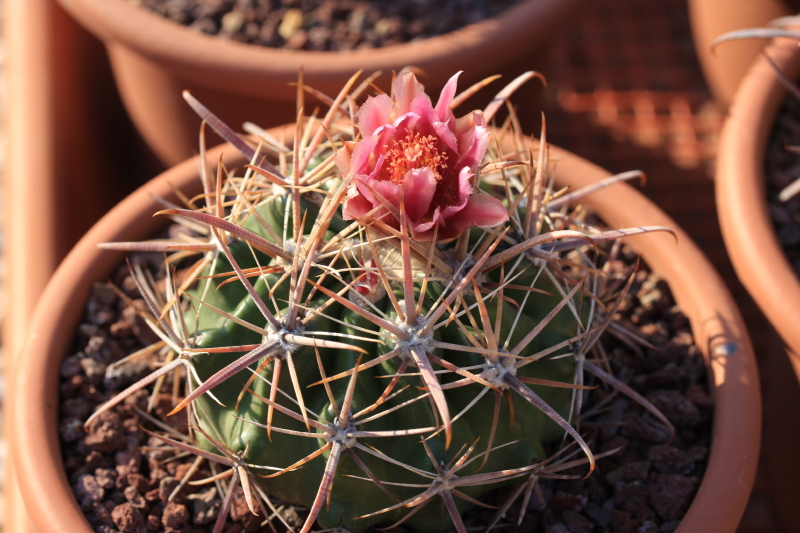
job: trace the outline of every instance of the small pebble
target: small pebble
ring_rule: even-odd
[[[673,474],[677,473],[684,474],[689,474],[694,468],[695,459],[691,454],[671,446],[663,445],[650,447],[648,456],[655,470],[661,473]]]
[[[647,505],[649,492],[647,484],[639,481],[629,483],[620,483],[616,485],[614,500],[615,506],[619,509],[626,511],[633,514],[639,507]]]
[[[222,501],[217,497],[217,491],[214,486],[206,490],[187,496],[190,503],[192,515],[192,523],[199,525],[208,524],[216,520]]]
[[[115,470],[107,468],[97,468],[94,472],[95,479],[96,479],[98,484],[105,489],[109,489],[110,490],[116,488],[117,473]]]
[[[303,12],[299,9],[291,9],[286,11],[278,28],[278,34],[284,39],[289,40],[296,32],[302,28],[303,24]]]
[[[595,528],[594,524],[585,517],[576,511],[568,510],[563,513],[563,518],[568,528],[570,533],[591,533]]]
[[[98,483],[94,476],[87,474],[81,474],[78,478],[75,484],[76,495],[82,507],[86,508],[90,508],[93,503],[101,501],[105,495],[105,491]]]
[[[692,427],[698,425],[702,420],[702,416],[698,408],[687,398],[680,391],[672,390],[661,390],[646,394],[646,398],[670,420],[675,425]]]
[[[134,383],[147,375],[150,371],[149,361],[143,359],[124,364],[107,368],[102,378],[104,387],[108,390],[121,390]]]
[[[144,517],[139,510],[129,503],[126,502],[115,507],[111,514],[114,522],[118,529],[122,533],[141,533],[142,529],[146,529]]]
[[[147,503],[144,498],[135,487],[129,486],[124,489],[123,493],[127,501],[134,507],[141,510],[146,509]]]
[[[228,34],[235,34],[241,29],[245,22],[245,17],[241,12],[233,11],[222,16],[221,21],[221,31]]]
[[[679,474],[653,474],[649,486],[649,502],[661,518],[665,520],[676,520],[681,518],[690,505],[695,492],[695,484],[686,476]]]
[[[550,506],[557,512],[574,511],[580,512],[586,506],[588,499],[585,494],[579,494],[557,491],[553,496],[550,502]]]
[[[583,512],[593,523],[602,528],[604,528],[609,525],[614,507],[613,499],[608,499],[602,506],[598,505],[594,502],[589,502],[586,506]]]
[[[77,375],[81,371],[82,367],[80,362],[81,358],[77,355],[73,355],[64,359],[60,367],[60,374],[62,378],[70,378]]]
[[[189,518],[189,513],[185,505],[173,502],[169,502],[166,506],[163,513],[161,521],[165,527],[170,528],[178,529],[185,525]]]
[[[84,425],[82,419],[77,417],[71,417],[61,420],[59,427],[59,433],[62,439],[66,442],[74,442],[80,440],[85,436]]]
[[[112,411],[106,411],[100,415],[98,419],[88,428],[89,432],[83,441],[89,450],[96,450],[102,452],[113,452],[125,448],[127,441],[121,427],[122,426],[120,416],[116,413]]]
[[[102,383],[105,375],[106,365],[95,360],[90,357],[87,357],[80,360],[80,364],[84,371],[86,376],[91,383],[95,385]]]

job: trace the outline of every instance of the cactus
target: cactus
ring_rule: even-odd
[[[459,515],[492,488],[536,479],[580,463],[593,470],[595,458],[574,424],[580,409],[586,371],[637,396],[585,357],[609,323],[629,283],[607,290],[605,274],[594,267],[590,249],[600,242],[664,228],[597,231],[569,206],[593,190],[641,175],[635,172],[616,176],[589,190],[566,193],[550,189],[549,161],[544,127],[536,162],[514,128],[514,115],[493,133],[486,125],[515,88],[537,74],[528,73],[505,88],[487,109],[456,119],[451,110],[478,87],[455,97],[457,75],[446,85],[435,108],[411,72],[402,72],[395,80],[393,94],[369,97],[358,110],[355,103],[369,84],[354,89],[355,75],[335,99],[316,93],[331,106],[324,118],[298,121],[292,150],[253,125],[245,125],[254,144],[242,139],[190,95],[184,96],[201,117],[251,161],[241,176],[219,167],[215,181],[203,166],[204,206],[161,211],[203,230],[185,241],[108,244],[106,248],[174,251],[171,261],[197,253],[201,256],[180,286],[170,270],[165,296],[157,295],[139,270],[133,273],[149,309],[141,312],[169,352],[162,367],[100,408],[90,420],[141,388],[185,367],[187,394],[172,412],[189,409],[193,442],[160,435],[162,442],[229,468],[228,491],[214,532],[221,531],[235,487],[240,483],[252,512],[266,517],[271,495],[311,509],[303,529],[343,527],[354,533],[376,524],[407,524],[423,531],[466,530]],[[544,448],[566,435],[583,450],[584,458],[568,462],[548,460]],[[665,421],[645,399],[636,398]]]

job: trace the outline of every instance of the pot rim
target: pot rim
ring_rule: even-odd
[[[628,238],[628,242],[667,280],[679,305],[690,319],[694,336],[711,371],[709,377],[715,399],[713,438],[708,467],[692,503],[677,532],[734,532],[744,511],[754,481],[759,453],[761,425],[761,402],[757,366],[750,341],[739,312],[723,281],[691,239],[648,199],[628,185],[620,184],[592,195],[586,204],[612,226],[659,225],[674,227],[678,242],[667,234],[649,234]],[[133,193],[96,224],[69,254],[48,284],[31,319],[25,347],[16,361],[11,385],[9,433],[13,464],[27,509],[38,532],[69,531],[88,533],[92,531],[73,495],[63,467],[57,430],[59,369],[62,356],[67,352],[81,311],[93,281],[107,275],[124,254],[96,248],[98,242],[147,238],[162,222],[150,216],[158,207],[151,195],[172,197],[174,188],[197,183],[197,161],[192,159],[172,168]],[[550,154],[559,159],[557,183],[567,176],[574,187],[582,187],[610,175],[607,171],[554,146]],[[228,144],[209,150],[208,163],[216,162],[223,151],[228,169],[243,161]],[[135,226],[125,225],[131,218],[143,221]],[[617,212],[620,205],[626,205],[626,212]]]
[[[719,219],[726,247],[736,272],[742,283],[794,354],[800,354],[800,283],[779,242],[770,215],[766,196],[764,162],[769,135],[780,107],[787,94],[769,63],[762,55],[753,64],[738,89],[720,138],[716,177],[716,200]],[[796,79],[800,73],[800,52],[794,39],[775,39],[763,50],[790,79]],[[791,360],[796,372],[800,378],[800,360],[795,356]]]
[[[435,69],[445,67],[454,55],[469,57],[472,63],[497,65],[510,63],[525,53],[533,35],[547,35],[581,0],[525,0],[503,11],[496,17],[471,24],[451,32],[421,40],[378,48],[347,51],[298,51],[279,49],[224,40],[195,31],[123,0],[57,0],[73,17],[108,44],[121,44],[148,58],[171,65],[186,74],[192,69],[199,69],[206,83],[212,83],[216,76],[231,76],[254,83],[267,83],[284,86],[297,80],[297,73],[304,68],[308,84],[319,87],[321,80],[355,73],[353,65],[367,73],[390,68],[399,70],[409,65],[420,67],[431,75],[438,75]],[[498,47],[505,52],[498,56]]]

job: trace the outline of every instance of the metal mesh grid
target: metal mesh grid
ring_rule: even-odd
[[[554,44],[552,64],[546,74],[550,84],[545,92],[548,140],[615,173],[639,168],[647,174],[648,182],[641,190],[680,224],[707,254],[731,289],[747,322],[757,353],[775,352],[776,346],[766,344],[764,333],[769,326],[736,277],[726,253],[717,220],[713,186],[714,159],[718,137],[725,114],[712,100],[695,55],[685,0],[604,0],[586,2],[583,9]],[[762,457],[753,493],[738,533],[775,533],[783,531],[773,498],[774,486],[770,483]]]

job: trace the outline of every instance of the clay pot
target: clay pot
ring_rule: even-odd
[[[740,86],[724,127],[719,146],[716,179],[716,198],[721,227],[727,250],[738,276],[753,298],[792,351],[800,355],[800,281],[788,261],[778,240],[769,214],[764,181],[764,160],[768,139],[779,108],[787,93],[780,83],[773,69],[764,58],[758,58]],[[765,51],[785,74],[795,80],[800,74],[800,53],[795,40],[774,40]],[[800,378],[800,356],[791,360],[796,373]]]
[[[431,94],[436,94],[455,71],[464,70],[462,88],[500,71],[507,76],[533,69],[542,70],[542,50],[552,34],[583,0],[526,0],[491,19],[467,26],[451,33],[415,42],[376,49],[347,52],[318,52],[282,50],[227,41],[193,31],[123,0],[58,0],[66,10],[106,44],[120,92],[131,117],[148,143],[166,165],[174,165],[196,153],[199,119],[181,99],[182,90],[187,89],[226,122],[237,127],[247,119],[267,128],[296,120],[296,88],[289,85],[298,81],[298,72],[304,68],[306,84],[334,98],[352,74],[362,69],[367,76],[380,69],[384,74],[377,83],[387,91],[392,73],[410,65],[420,68],[428,75],[421,79]],[[309,97],[309,107],[317,102]]]
[[[3,43],[6,53],[3,67],[7,102],[3,114],[4,153],[3,180],[4,287],[2,336],[4,367],[8,373],[22,345],[22,339],[31,313],[48,279],[73,246],[93,224],[116,204],[157,172],[151,170],[144,145],[130,122],[115,90],[113,78],[103,46],[82,28],[52,0],[12,0],[3,3]],[[6,531],[21,533],[30,531],[9,460],[6,462],[4,486],[2,490],[2,526]],[[108,168],[115,168],[114,179],[109,179]]]
[[[772,0],[689,0],[689,11],[695,49],[707,83],[716,101],[725,108],[731,105],[736,90],[750,65],[754,61],[765,44],[765,40],[750,40],[730,42],[720,46],[712,53],[710,45],[715,39],[726,32],[746,28],[761,27],[771,20],[796,13],[798,1]]]
[[[769,213],[764,174],[764,160],[769,136],[779,109],[787,95],[773,69],[763,57],[759,57],[752,66],[737,92],[721,137],[717,159],[716,188],[717,209],[725,245],[738,277],[781,338],[770,342],[775,333],[763,331],[770,353],[759,356],[765,394],[765,453],[768,479],[777,509],[788,531],[800,532],[800,514],[795,497],[800,463],[792,447],[797,440],[797,429],[800,425],[800,414],[789,407],[800,395],[800,281],[787,259],[779,242]],[[790,79],[800,78],[800,53],[796,41],[780,39],[773,42],[764,50]],[[797,379],[788,379],[792,367]]]
[[[97,242],[139,240],[151,235],[161,222],[150,215],[159,208],[151,196],[172,196],[173,185],[189,193],[199,189],[196,160],[188,160],[153,180],[107,214],[77,245],[52,278],[34,314],[26,345],[14,368],[9,425],[13,461],[28,512],[40,533],[55,532],[88,533],[92,532],[73,495],[62,465],[57,432],[59,365],[68,350],[92,283],[106,278],[123,255],[97,248]],[[669,284],[679,305],[690,319],[696,342],[706,358],[715,401],[714,434],[707,471],[697,494],[678,531],[733,533],[744,511],[755,476],[760,441],[761,405],[758,376],[750,341],[733,300],[713,267],[684,232],[676,228],[677,240],[665,233],[632,237],[629,242]],[[675,227],[674,223],[646,198],[627,185],[618,185],[592,196],[586,204],[613,227],[655,225]],[[555,147],[550,154],[559,159],[558,185],[584,186],[608,176],[605,170]],[[228,168],[243,163],[229,146],[210,150],[208,162],[215,162],[224,148]]]

